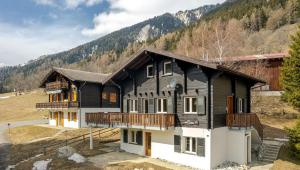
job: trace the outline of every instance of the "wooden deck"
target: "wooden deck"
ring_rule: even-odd
[[[54,109],[65,108],[78,108],[79,106],[79,102],[49,102],[47,103],[37,103],[36,106],[37,109],[49,109],[56,108]]]
[[[85,119],[88,125],[89,124],[102,125],[106,125],[110,127],[131,127],[136,126],[141,127],[146,129],[147,128],[152,127],[162,129],[167,129],[175,126],[175,115],[173,114],[162,114],[154,113],[156,114],[132,113],[86,113],[86,115]]]
[[[54,81],[56,82],[51,82],[46,84],[46,90],[48,91],[55,90],[68,89],[68,83],[66,82],[58,81]]]
[[[253,113],[244,113],[240,114],[227,114],[226,119],[226,123],[229,128],[235,127],[240,128],[250,128],[252,127],[256,129],[260,137],[263,138],[263,126],[260,121],[257,115]]]

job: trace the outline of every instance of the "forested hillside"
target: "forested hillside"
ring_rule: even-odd
[[[42,76],[44,76],[51,66],[56,66],[80,69],[83,70],[109,73],[114,71],[123,62],[130,56],[143,47],[148,46],[173,52],[200,59],[221,59],[227,56],[246,55],[288,51],[289,36],[295,32],[299,21],[299,2],[296,0],[230,0],[219,6],[210,9],[205,12],[199,21],[186,27],[178,27],[169,33],[165,32],[158,36],[149,36],[146,41],[130,41],[122,43],[121,35],[115,34],[114,41],[110,40],[104,41],[103,44],[107,44],[106,50],[101,50],[101,52],[96,52],[100,48],[90,43],[86,50],[93,50],[88,52],[89,56],[77,56],[82,53],[82,49],[78,48],[65,52],[74,57],[68,57],[68,62],[64,61],[62,53],[49,56],[44,56],[42,60],[36,60],[24,66],[20,66],[9,71],[5,68],[0,69],[1,76],[1,71],[6,71],[3,82],[5,90],[18,89],[25,89],[36,88]],[[174,25],[175,21],[167,18],[159,23],[164,25],[169,24]],[[138,35],[127,34],[129,39]],[[121,42],[123,47],[119,48]]]

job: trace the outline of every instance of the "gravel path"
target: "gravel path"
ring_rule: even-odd
[[[7,166],[8,156],[10,148],[10,142],[8,138],[5,134],[5,132],[8,128],[7,123],[0,123],[0,170],[4,170]],[[26,125],[43,124],[47,123],[49,121],[45,120],[34,120],[30,121],[26,121],[12,122],[10,126],[12,128]]]

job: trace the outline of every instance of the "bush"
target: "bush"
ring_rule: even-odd
[[[300,119],[298,119],[298,121],[295,127],[291,128],[288,128],[286,129],[288,133],[289,141],[289,151],[292,157],[294,157],[298,159],[300,159]]]

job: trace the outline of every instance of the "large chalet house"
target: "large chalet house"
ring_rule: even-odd
[[[82,111],[80,127],[92,126],[99,127],[121,128],[120,146],[122,150],[132,153],[161,159],[201,169],[212,169],[227,160],[241,164],[251,163],[251,151],[254,145],[259,143],[262,136],[262,127],[256,115],[251,112],[250,100],[251,87],[258,83],[263,83],[263,81],[239,72],[234,71],[220,65],[190,58],[163,51],[147,48],[137,53],[115,72],[107,76],[93,74],[98,82],[92,82],[93,77],[87,81],[77,80],[55,69],[43,82],[47,90],[47,83],[61,81],[60,76],[69,81],[68,90],[72,90],[72,84],[78,82],[76,86],[78,92],[84,82],[93,84],[85,87],[85,91],[92,92],[91,97],[82,90],[81,102],[79,109],[86,106],[90,101],[99,108]],[[107,93],[111,93],[111,89],[118,90],[113,92],[117,107],[109,107],[102,101],[108,99],[112,100]],[[68,113],[69,109],[60,108],[64,113]],[[109,92],[105,91],[106,86],[110,88]],[[53,103],[53,99],[49,99],[50,103]]]
[[[103,85],[102,82],[107,76],[107,74],[102,74],[69,69],[57,68],[53,68],[45,77],[42,81],[40,87],[45,89],[46,93],[48,94],[49,98],[47,103],[37,103],[36,106],[37,109],[44,109],[49,110],[49,125],[66,127],[75,128],[87,127],[85,120],[85,113],[98,112],[120,112],[119,103],[119,91],[117,87],[113,85]]]

